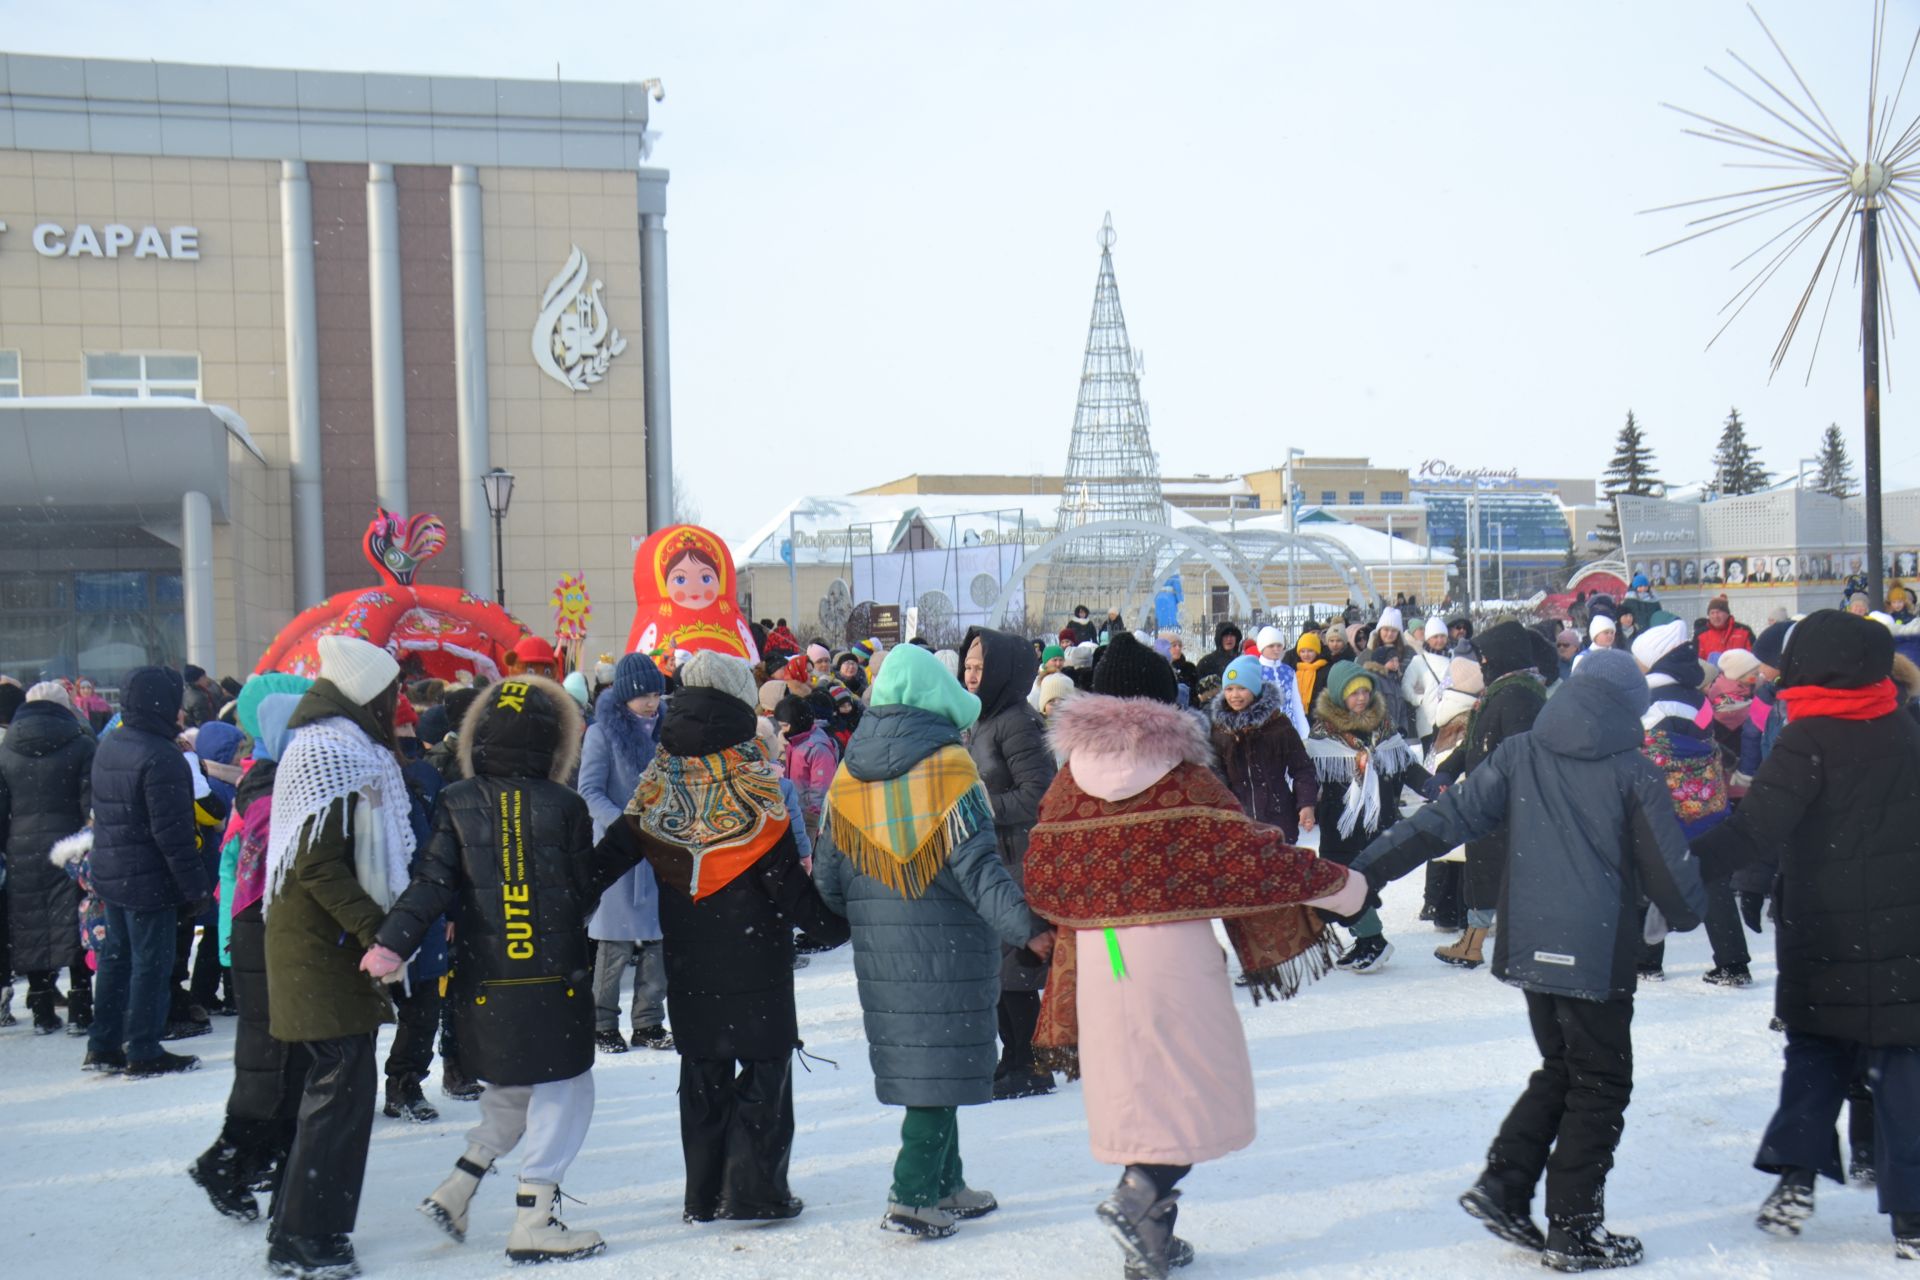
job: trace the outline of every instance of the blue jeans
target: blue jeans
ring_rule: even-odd
[[[139,911],[106,904],[106,937],[98,952],[98,969],[94,986],[94,1019],[89,1035],[89,1050],[96,1055],[124,1052],[129,1062],[151,1060],[162,1054],[160,1038],[167,1028],[178,912],[173,907]]]
[[[1779,1103],[1754,1162],[1756,1168],[1775,1175],[1795,1168],[1815,1171],[1841,1183],[1845,1178],[1835,1124],[1851,1084],[1863,1063],[1874,1106],[1876,1185],[1881,1213],[1920,1213],[1920,1048],[1902,1046],[1878,1048],[1789,1029]]]

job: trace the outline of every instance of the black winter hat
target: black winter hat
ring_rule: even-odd
[[[781,699],[774,708],[772,718],[779,725],[790,726],[794,735],[803,735],[811,731],[815,723],[815,717],[806,700],[790,694]]]
[[[1485,630],[1475,640],[1475,648],[1480,658],[1485,678],[1488,683],[1503,676],[1533,667],[1535,660],[1529,632],[1517,621],[1505,621]]]
[[[1891,677],[1894,653],[1892,633],[1879,622],[1836,609],[1824,609],[1812,613],[1795,625],[1783,657],[1781,688],[1815,686],[1842,689],[1864,688]]]
[[[1758,634],[1751,649],[1755,658],[1768,667],[1780,669],[1787,639],[1793,628],[1793,623],[1784,621],[1771,624]]]
[[[448,690],[442,703],[447,719],[447,732],[457,732],[474,700],[478,697],[481,690],[471,687],[456,687]]]
[[[1149,698],[1172,705],[1178,701],[1178,683],[1169,661],[1142,644],[1130,632],[1121,632],[1110,639],[1104,658],[1094,670],[1093,692],[1112,696]]]
[[[185,684],[196,684],[206,676],[205,669],[190,663],[183,667]]]
[[[182,705],[185,685],[180,673],[165,667],[145,667],[134,670],[127,679],[121,701],[123,712],[171,724],[175,722]]]
[[[25,691],[17,684],[0,684],[0,725],[8,724],[25,700]]]
[[[1525,633],[1529,648],[1533,666],[1544,682],[1551,683],[1559,679],[1559,663],[1557,647],[1537,630],[1527,629]]]

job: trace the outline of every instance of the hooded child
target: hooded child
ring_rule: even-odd
[[[999,853],[993,805],[961,737],[979,718],[981,703],[930,653],[905,645],[894,651],[874,689],[872,706],[854,736],[828,796],[826,825],[815,855],[815,880],[829,908],[845,915],[852,929],[855,968],[878,1101],[907,1109],[882,1228],[924,1238],[950,1237],[958,1221],[978,1217],[998,1207],[992,1194],[966,1186],[958,1144],[957,1106],[988,1103],[994,1094],[996,1013],[1004,946],[1027,945],[1043,958],[1051,949],[1051,930],[1031,912]]]

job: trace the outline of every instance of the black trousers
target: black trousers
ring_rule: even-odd
[[[1510,1192],[1516,1203],[1528,1203],[1543,1172],[1546,1176],[1546,1212],[1550,1221],[1600,1220],[1604,1213],[1604,1187],[1624,1125],[1624,1114],[1632,1091],[1631,997],[1599,1002],[1527,992],[1525,996],[1531,1029],[1543,1060],[1503,1123],[1488,1153],[1487,1174]]]
[[[1788,1030],[1779,1104],[1754,1161],[1756,1169],[1777,1174],[1792,1168],[1811,1169],[1838,1181],[1845,1181],[1835,1126],[1842,1102],[1850,1096],[1863,1071],[1871,1095],[1871,1141],[1881,1213],[1920,1213],[1920,1047],[1869,1048],[1853,1042]],[[1849,1139],[1858,1146],[1863,1136],[1857,1126],[1863,1111],[1856,1106]]]
[[[297,1130],[299,1108],[312,1058],[305,1043],[286,1043],[271,1037],[268,983],[265,956],[265,928],[259,903],[255,902],[233,917],[230,939],[230,981],[238,1009],[234,1047],[234,1076],[227,1102],[223,1137],[242,1151],[246,1170],[264,1169],[283,1159]]]
[[[375,1036],[368,1034],[305,1043],[312,1057],[300,1103],[297,1128],[272,1209],[279,1231],[289,1235],[318,1236],[349,1233],[354,1229],[363,1184],[376,1103]]]
[[[390,989],[396,1005],[398,1024],[385,1066],[385,1074],[389,1082],[410,1081],[417,1083],[425,1077],[432,1064],[435,1034],[441,1022],[443,1000],[437,980],[415,984],[410,995],[397,985]]]
[[[780,1206],[791,1198],[788,1172],[795,1125],[790,1058],[756,1061],[681,1058],[679,1104],[686,1178],[685,1209],[696,1216],[708,1217],[724,1206],[736,1212]]]
[[[1034,1067],[1033,1040],[1041,1007],[1041,993],[1002,990],[997,1009],[998,1032],[1002,1045],[1002,1051],[995,1078],[1019,1072],[1030,1072]]]
[[[1435,921],[1442,922],[1465,921],[1465,908],[1463,897],[1464,863],[1433,861],[1426,865],[1423,905],[1430,911]]]
[[[1704,927],[1710,943],[1714,966],[1720,967],[1749,965],[1750,957],[1745,931],[1732,885],[1724,880],[1706,885],[1707,903]]]

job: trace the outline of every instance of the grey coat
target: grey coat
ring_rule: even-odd
[[[1705,911],[1705,891],[1661,774],[1640,752],[1643,730],[1625,695],[1594,677],[1573,677],[1542,710],[1531,731],[1509,738],[1484,763],[1431,804],[1376,839],[1351,865],[1374,882],[1394,879],[1459,845],[1506,827],[1511,852],[1499,895],[1499,922],[1492,967],[1495,977],[1529,991],[1601,1001],[1631,995],[1643,930],[1642,900],[1650,900],[1677,931],[1695,928]]]
[[[998,854],[993,830],[982,828],[965,841],[920,898],[910,900],[859,871],[824,832],[815,849],[814,883],[829,908],[847,918],[852,928],[855,968],[878,1099],[885,1104],[937,1107],[990,1102],[996,1060],[996,1020],[1001,946],[1021,945],[1049,927],[1031,913]],[[935,713],[898,705],[869,709],[850,741],[845,763],[849,774],[862,781],[899,778],[940,747],[960,742],[959,731]]]

